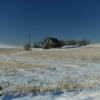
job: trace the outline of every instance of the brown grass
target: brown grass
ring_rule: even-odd
[[[100,60],[100,48],[94,48],[83,47],[79,48],[75,48],[71,49],[59,50],[61,49],[57,50],[50,50],[36,51],[31,52],[24,54],[19,55],[26,58],[29,57],[27,58],[40,59],[45,60],[49,59],[54,60],[66,60],[70,59],[79,60],[88,61],[92,61],[99,62]]]
[[[27,52],[17,55],[20,57],[38,60],[39,59],[44,60],[44,61],[49,59],[50,60],[59,60],[63,61],[63,60],[65,61],[74,59],[72,60],[81,60],[85,62],[99,62],[100,64],[100,48],[94,48],[82,47],[80,48],[67,49],[61,50],[46,50]],[[16,86],[14,86],[18,91],[22,90],[23,91],[30,91],[34,93],[43,92],[56,91],[54,90],[70,89],[68,90],[83,88],[91,88],[97,85],[98,83],[100,86],[100,76],[97,82],[93,83],[83,82],[79,84],[75,83],[71,83],[65,80],[70,80],[70,77],[67,77],[67,78],[58,83],[56,87],[55,87],[51,84],[47,86],[49,87],[45,87],[33,86],[34,87],[20,85]],[[0,69],[7,71],[13,71],[13,72],[17,70],[17,68],[23,68],[27,70],[34,70],[34,68],[46,68],[44,69],[48,68],[46,64],[39,64],[41,63],[37,64],[36,63],[34,64],[27,64],[23,62],[23,63],[19,61],[18,62],[16,61],[0,61]],[[7,54],[8,56],[15,53],[19,52],[23,52],[23,50],[12,50],[10,51],[0,51],[0,54]]]
[[[12,54],[17,52],[24,51],[24,49],[22,48],[15,48],[11,49],[0,49],[0,54]]]

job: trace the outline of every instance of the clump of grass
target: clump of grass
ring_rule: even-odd
[[[1,85],[0,87],[0,96],[4,95],[3,94],[3,89]]]
[[[3,90],[2,86],[0,86],[0,90]]]
[[[79,85],[78,84],[70,83],[62,83],[57,85],[51,84],[50,84],[47,86],[36,86],[24,85],[20,84],[16,85],[13,84],[13,86],[7,87],[6,88],[8,89],[5,89],[5,93],[7,93],[7,91],[12,93],[10,94],[14,94],[13,95],[17,93],[22,94],[27,94],[31,93],[36,94],[42,94],[40,93],[44,94],[42,93],[53,92],[60,92],[64,90],[69,90],[73,91],[78,89],[79,87]]]
[[[75,91],[80,89],[80,84],[72,82],[65,82],[61,81],[58,85],[58,86],[60,90],[64,90]]]
[[[96,62],[97,60],[97,63],[100,59],[100,57],[94,56],[91,58],[91,60]]]

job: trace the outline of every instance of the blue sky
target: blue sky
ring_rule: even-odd
[[[95,42],[100,42],[100,0],[0,0],[0,43],[11,43],[22,44],[28,41],[28,34],[32,33],[32,38],[33,42],[38,41],[44,38],[44,37],[51,36],[57,37],[60,39],[74,39],[87,38]]]

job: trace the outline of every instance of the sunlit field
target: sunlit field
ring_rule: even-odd
[[[52,100],[99,100],[100,96],[100,47],[93,47],[88,46],[84,47],[75,48],[61,49],[45,49],[47,50],[42,49],[38,49],[34,48],[30,51],[26,51],[22,48],[18,49],[0,49],[0,90],[1,100]]]

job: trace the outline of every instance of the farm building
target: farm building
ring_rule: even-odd
[[[61,45],[60,41],[56,38],[48,37],[50,38],[46,38],[43,43],[43,48],[47,49],[52,48],[57,48],[61,47]]]

